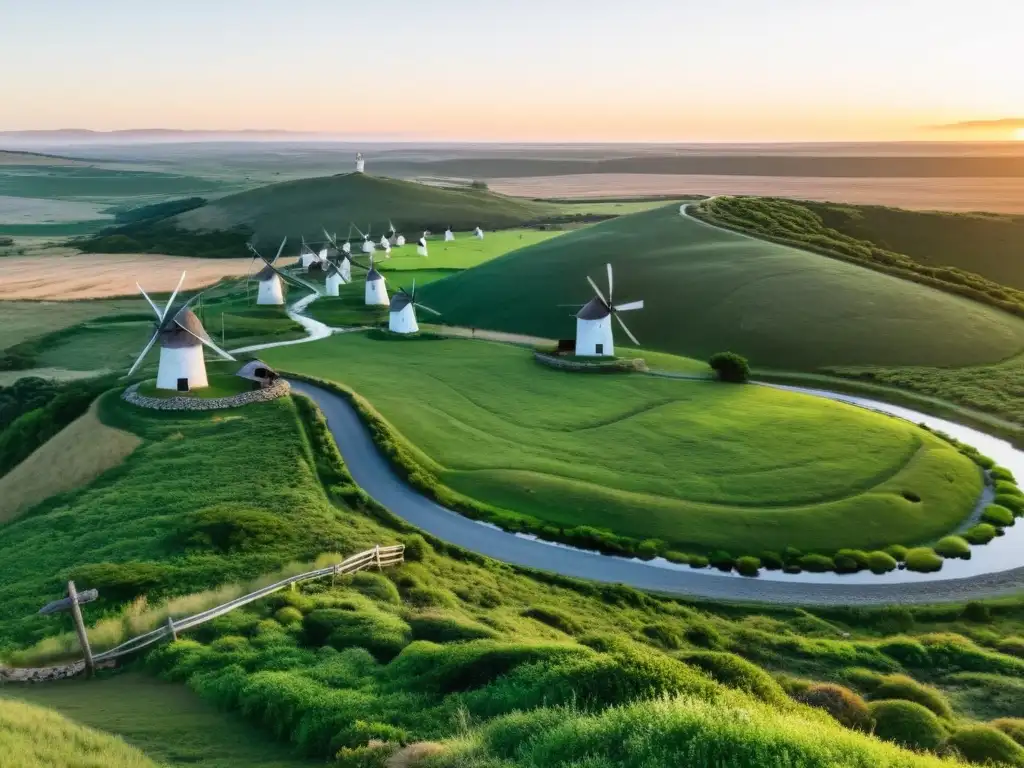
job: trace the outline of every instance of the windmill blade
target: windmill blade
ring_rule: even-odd
[[[336,242],[336,238],[329,234],[324,228],[323,232],[328,241],[333,247],[337,249],[338,247]]]
[[[158,320],[162,321],[163,318],[161,312],[142,287],[139,283],[136,283],[137,287],[156,314]]]
[[[593,280],[588,276],[586,278],[588,282],[591,286],[600,300],[606,305],[610,306],[608,300],[606,300],[604,296]]]
[[[627,335],[632,341],[636,346],[641,346],[639,342],[626,325],[617,313],[613,313],[616,319],[623,329]]]
[[[609,292],[608,297],[608,303],[610,307],[612,305],[613,297],[613,275],[611,263],[607,263],[606,266],[607,270],[608,282],[608,288]]]
[[[622,305],[614,306],[613,310],[617,312],[630,311],[644,308],[644,303],[643,299],[638,301],[630,302]]]
[[[201,336],[193,332],[179,323],[179,328],[195,338],[202,344],[212,350],[224,360],[235,361],[235,358],[220,348],[207,336]]]
[[[284,272],[271,265],[271,269],[283,279],[311,291],[319,296],[319,289],[312,284],[293,275]]]
[[[122,378],[128,378],[133,374],[142,362],[156,341],[159,335],[159,325],[153,335],[125,376]]]
[[[351,228],[354,228],[359,235],[365,239],[366,239],[366,235],[364,235],[362,231],[354,224],[354,223],[350,225],[350,231],[351,233]]]
[[[272,266],[278,259],[281,255],[285,247],[287,240],[287,236],[283,238],[283,239],[275,256],[271,261],[266,263]]]
[[[428,312],[441,317],[441,313],[425,305],[415,302],[413,302],[415,306]]]
[[[166,318],[166,316],[170,309],[184,281],[186,274],[184,270],[180,279],[167,304],[166,308],[161,316],[161,321]]]

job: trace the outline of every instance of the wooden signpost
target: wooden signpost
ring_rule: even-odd
[[[80,606],[98,599],[98,591],[94,589],[78,593],[73,581],[69,581],[67,585],[68,597],[50,603],[40,609],[39,613],[45,615],[70,611],[74,620],[76,632],[81,647],[83,651],[87,676],[92,676],[95,670],[94,660],[88,639]]]

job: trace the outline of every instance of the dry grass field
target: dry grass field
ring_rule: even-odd
[[[706,194],[771,196],[824,201],[884,205],[920,210],[985,211],[1008,213],[1024,213],[1024,178],[845,178],[635,174],[581,174],[574,175],[493,179],[487,182],[493,191],[503,194],[536,198],[581,198],[585,197]]]
[[[86,486],[104,472],[122,463],[142,442],[137,435],[104,425],[96,414],[96,404],[92,405],[88,411],[44,444],[10,472],[0,478],[0,522],[8,522],[37,504],[55,495]]]

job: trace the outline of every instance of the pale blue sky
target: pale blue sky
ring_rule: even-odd
[[[429,139],[562,140],[756,140],[946,138],[921,131],[921,125],[1024,115],[1024,3],[1019,0],[629,0],[519,0],[504,3],[463,0],[288,0],[178,0],[168,3],[119,0],[0,0],[0,130],[75,127],[105,130],[144,127],[231,129],[268,128],[339,132],[368,136],[379,133]]]

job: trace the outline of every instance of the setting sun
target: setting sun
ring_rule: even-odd
[[[1014,138],[1019,141],[1024,141],[1024,126],[1015,130],[1014,134]]]

